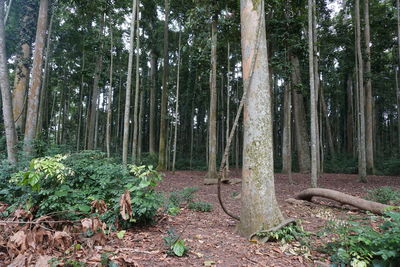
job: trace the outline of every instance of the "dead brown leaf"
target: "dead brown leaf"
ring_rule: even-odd
[[[46,255],[43,255],[39,256],[39,257],[36,262],[35,267],[46,267],[50,266],[48,262],[49,262],[49,260],[53,257]]]
[[[54,233],[53,241],[54,246],[63,249],[61,250],[65,250],[67,249],[71,246],[72,238],[67,232],[58,231]]]
[[[11,263],[11,264],[7,266],[10,267],[23,267],[27,266],[27,257],[25,255],[21,254],[19,254]]]
[[[96,213],[102,214],[106,212],[107,210],[107,206],[105,202],[106,201],[100,200],[93,200],[91,204],[91,212]]]
[[[121,196],[119,204],[120,204],[120,213],[123,219],[126,220],[131,219],[133,214],[132,211],[131,201],[130,192],[127,190],[125,190],[124,194]]]

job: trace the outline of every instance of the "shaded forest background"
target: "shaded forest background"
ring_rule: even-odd
[[[175,169],[208,169],[210,155],[216,155],[216,162],[220,161],[226,144],[227,130],[231,128],[242,96],[239,1],[139,1],[134,42],[130,42],[132,1],[60,1],[48,2],[42,67],[39,71],[41,81],[33,150],[23,155],[33,157],[63,152],[91,149],[106,151],[109,143],[109,155],[120,159],[125,149],[130,161],[158,166],[163,159],[166,163],[159,169],[172,169],[176,151]],[[355,10],[353,1],[316,1],[316,40],[317,74],[319,78],[317,107],[321,172],[357,173],[361,131],[367,132],[367,168],[370,173],[395,175],[400,173],[400,129],[398,79],[399,64],[396,2],[387,0],[370,0],[367,16],[365,5],[360,6],[363,60],[365,64],[370,61],[370,70],[364,70],[365,87],[370,81],[372,95],[366,94],[366,103],[371,103],[372,110],[367,109],[365,130],[360,128],[359,116],[360,112],[355,37]],[[288,172],[287,144],[291,144],[290,156],[294,171],[309,172],[311,167],[310,150],[310,97],[307,43],[307,1],[268,1],[265,7],[273,105],[274,157],[275,171]],[[13,110],[21,155],[24,137],[33,120],[27,119],[28,89],[32,88],[35,72],[31,74],[38,21],[39,1],[29,0],[12,0],[6,23],[6,47],[10,86],[13,91]],[[242,160],[243,128],[240,120],[229,154],[229,166],[240,169]],[[123,142],[128,85],[130,85],[129,124],[127,144]],[[215,153],[209,153],[210,121],[216,119]],[[213,77],[215,77],[216,110],[209,107]],[[365,44],[367,22],[370,26],[370,59]],[[0,138],[1,158],[6,156],[6,139],[4,133]],[[132,68],[128,73],[130,43],[134,44]],[[212,59],[216,59],[216,76],[211,70]],[[0,116],[0,130],[4,132],[3,116]],[[215,55],[212,54],[213,40],[217,41]],[[165,9],[168,5],[169,17],[165,24]],[[164,140],[165,148],[161,148],[160,132]],[[164,91],[166,101],[165,111],[162,102]],[[132,80],[128,82],[129,73]]]

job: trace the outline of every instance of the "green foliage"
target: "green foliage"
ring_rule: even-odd
[[[377,160],[376,164],[377,166],[376,167],[380,173],[381,172],[384,175],[400,175],[400,158],[392,158],[390,159],[385,159]]]
[[[111,224],[120,218],[119,211],[120,207],[119,199],[126,189],[130,191],[134,222],[147,222],[154,217],[160,204],[159,194],[154,191],[155,184],[161,179],[161,175],[151,167],[130,165],[126,168],[112,159],[106,158],[104,153],[93,151],[84,151],[75,154],[33,159],[27,171],[21,171],[13,176],[13,180],[27,191],[22,199],[37,209],[34,215],[39,216],[53,212],[66,211],[62,216],[70,218],[79,217],[81,213],[86,214],[91,211],[91,203],[96,200],[103,200],[109,209],[100,217],[107,223]],[[23,203],[13,203],[18,205]]]
[[[181,190],[170,193],[168,200],[170,204],[176,207],[180,207],[183,204],[188,204],[193,201],[194,195],[198,190],[198,188],[196,187],[186,187]]]
[[[261,238],[266,241],[279,241],[283,243],[289,243],[296,240],[304,244],[308,243],[309,232],[308,234],[299,223],[291,223],[275,231],[261,231],[256,234],[259,238]]]
[[[400,205],[400,190],[397,190],[397,191],[393,188],[389,186],[384,186],[382,187],[376,188],[371,190],[367,190],[368,194],[366,198],[366,199],[385,204],[392,205]]]
[[[331,261],[340,265],[361,266],[399,266],[400,262],[400,212],[387,212],[383,223],[379,224],[379,229],[377,230],[366,223],[357,221],[341,222],[330,222],[327,227],[327,232],[333,232],[337,238],[326,244],[325,250],[332,255]],[[374,217],[370,219],[374,222]]]
[[[188,208],[192,210],[204,212],[208,212],[212,211],[213,207],[212,203],[200,201],[195,201],[197,202],[191,202],[188,204]]]
[[[357,173],[358,169],[357,164],[357,159],[351,155],[345,154],[340,154],[342,155],[337,155],[333,158],[326,160],[324,166],[324,171],[328,173],[342,173],[353,174]]]
[[[168,235],[163,238],[165,244],[168,248],[167,250],[167,254],[174,256],[182,257],[183,256],[188,252],[190,248],[189,247],[185,245],[185,241],[181,239],[180,240],[180,236],[176,234],[175,230],[172,228],[167,230],[167,234]]]

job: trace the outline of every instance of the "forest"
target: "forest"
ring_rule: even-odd
[[[400,266],[400,0],[30,0],[0,0],[0,266],[330,266]]]

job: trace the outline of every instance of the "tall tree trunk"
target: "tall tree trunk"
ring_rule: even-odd
[[[27,115],[26,122],[24,141],[24,152],[28,155],[32,154],[33,147],[33,143],[35,136],[38,116],[39,104],[39,98],[42,79],[43,52],[44,50],[46,33],[47,29],[48,11],[48,0],[40,0],[40,4],[39,11],[37,27],[35,42],[35,47],[33,59],[32,78],[32,82],[28,97]]]
[[[132,164],[136,164],[137,151],[138,137],[138,114],[139,106],[138,108],[139,103],[140,79],[139,75],[140,55],[139,51],[140,47],[140,31],[139,27],[140,15],[139,9],[140,5],[140,1],[137,1],[137,31],[136,36],[137,34],[136,41],[136,81],[135,85],[134,106],[133,130],[132,151]]]
[[[40,135],[43,128],[44,118],[46,108],[47,104],[47,91],[49,76],[48,72],[48,68],[51,50],[51,38],[53,26],[55,12],[56,6],[58,1],[55,1],[52,6],[51,11],[51,15],[48,32],[47,37],[45,54],[45,58],[43,76],[43,80],[40,92],[39,108],[37,128],[36,131],[36,136]]]
[[[179,99],[180,79],[180,74],[181,54],[181,28],[179,32],[178,52],[178,56],[177,61],[178,59],[177,68],[176,97],[175,115],[174,130],[174,134],[173,153],[173,157],[172,168],[173,174],[175,171],[176,154],[177,146],[177,133],[179,118]]]
[[[247,97],[243,116],[244,126],[243,163],[243,178],[241,200],[240,222],[238,227],[239,231],[243,236],[247,236],[261,229],[268,229],[277,225],[283,221],[283,217],[277,203],[275,195],[273,165],[272,123],[271,104],[268,64],[268,57],[265,32],[264,1],[241,0],[241,32],[243,71],[243,78],[245,90],[247,89]]]
[[[226,109],[226,141],[227,143],[229,139],[230,119],[230,99],[231,85],[230,81],[231,77],[230,68],[231,70],[230,61],[230,44],[228,41],[227,56],[227,90]],[[229,161],[230,149],[226,152],[228,153],[226,163],[226,171],[228,175],[229,173],[229,165],[230,167]]]
[[[318,138],[317,133],[317,109],[315,81],[314,62],[314,45],[313,36],[314,32],[313,21],[313,12],[314,0],[308,0],[308,42],[309,64],[310,88],[310,108],[311,116],[310,120],[311,126],[311,187],[317,187],[318,171],[318,166],[317,138]]]
[[[211,32],[211,66],[210,91],[209,126],[208,161],[208,170],[207,179],[216,179],[217,177],[216,161],[217,147],[217,131],[216,127],[217,117],[217,90],[216,86],[217,80],[217,36],[218,14],[216,9],[212,19]],[[215,9],[216,7],[216,0],[214,4]]]
[[[282,153],[282,173],[290,174],[291,170],[291,159],[292,155],[291,148],[291,87],[290,85],[287,81],[286,84],[284,94],[284,104],[283,111],[284,109],[283,128]],[[289,182],[292,183],[291,179]]]
[[[144,98],[144,90],[142,89],[140,93],[140,105],[138,119],[138,144],[137,155],[137,159],[140,163],[141,159],[142,150],[143,144],[142,146],[143,138],[143,117],[144,103],[145,105]]]
[[[365,128],[366,130],[365,123],[365,101],[363,73],[363,59],[361,49],[361,38],[360,15],[360,9],[359,0],[355,0],[355,10],[356,32],[356,46],[357,56],[358,80],[359,102],[359,129],[360,133],[359,148],[359,160],[358,164],[359,180],[363,182],[367,182],[366,159],[366,139],[365,134],[366,136]]]
[[[371,79],[372,75],[371,70],[371,60],[370,37],[369,9],[369,0],[364,0],[364,20],[365,26],[364,30],[365,46],[365,89],[366,97],[365,95],[366,103],[365,109],[366,127],[366,157],[367,173],[374,173],[374,157],[373,134],[373,100]]]
[[[136,0],[132,0],[132,10],[130,30],[130,40],[129,57],[127,77],[126,95],[125,100],[124,118],[123,141],[123,145],[122,160],[124,165],[128,164],[127,163],[128,154],[129,146],[128,148],[129,134],[129,126],[130,100],[131,96],[132,78],[133,57],[134,51],[134,40],[135,28],[136,6],[137,8]]]
[[[168,37],[169,11],[169,0],[165,0],[165,11],[164,34],[164,49],[163,54],[164,58],[163,71],[163,77],[162,92],[161,103],[160,122],[160,126],[159,149],[159,156],[157,170],[166,170],[166,143],[167,141],[166,137],[168,125],[167,120],[168,93],[168,80],[169,76],[168,75],[169,65],[168,42],[169,44]]]
[[[91,102],[89,119],[88,124],[88,134],[87,147],[89,150],[96,149],[95,143],[97,140],[95,137],[97,130],[96,125],[98,109],[99,97],[99,82],[103,66],[103,58],[102,54],[103,46],[103,41],[101,41],[100,49],[96,56],[96,61],[94,75],[92,94]],[[104,17],[100,23],[99,28],[99,37],[103,35]]]
[[[321,92],[320,98],[321,102],[322,112],[324,114],[325,118],[326,126],[326,130],[328,142],[328,145],[331,157],[335,157],[335,149],[333,139],[332,131],[327,108],[325,100],[324,95],[323,87],[321,85],[320,90],[320,94]]]
[[[17,159],[16,150],[15,146],[17,142],[17,138],[14,121],[12,110],[13,110],[12,103],[12,98],[9,83],[9,74],[7,66],[6,47],[6,43],[4,21],[4,0],[0,0],[0,84],[2,99],[2,104],[4,123],[6,137],[7,149],[8,161],[12,164],[17,164]]]
[[[353,153],[354,127],[354,115],[353,94],[353,85],[352,74],[350,73],[347,78],[347,105],[346,126],[346,143],[347,147],[346,148],[347,153],[351,154]]]
[[[85,50],[83,50],[82,56],[81,75],[81,83],[79,91],[79,95],[78,114],[78,125],[77,132],[76,151],[79,152],[80,148],[81,129],[82,119],[82,114],[83,106],[82,108],[83,102],[83,97],[84,81],[85,61]]]
[[[107,108],[107,112],[106,133],[106,145],[107,157],[111,157],[111,123],[112,111],[113,91],[112,87],[113,85],[113,32],[112,27],[113,25],[111,20],[110,27],[110,41],[111,45],[110,52],[110,60],[109,87],[108,95]]]
[[[9,12],[10,12],[13,1],[14,0],[10,0],[8,5],[6,6],[6,10],[4,18],[4,25],[8,24],[7,23],[7,21],[9,16]]]
[[[301,87],[300,67],[299,60],[296,55],[292,55],[290,58],[293,69],[291,76],[292,84],[294,88],[293,93],[293,103],[294,111],[295,131],[296,143],[298,162],[299,168],[301,173],[306,173],[310,171],[310,157],[309,136],[307,131],[305,110],[303,97],[301,93],[295,89]]]
[[[156,153],[156,131],[155,127],[156,99],[156,84],[157,62],[157,55],[154,50],[153,48],[150,53],[151,54],[150,63],[151,68],[150,77],[151,81],[150,92],[150,105],[149,126],[149,151],[151,154]]]
[[[396,1],[397,11],[397,31],[398,51],[398,56],[397,61],[398,59],[397,71],[396,75],[397,81],[396,85],[397,91],[397,108],[398,128],[398,144],[399,154],[400,152],[400,90],[399,85],[400,65],[400,1],[398,0]]]

